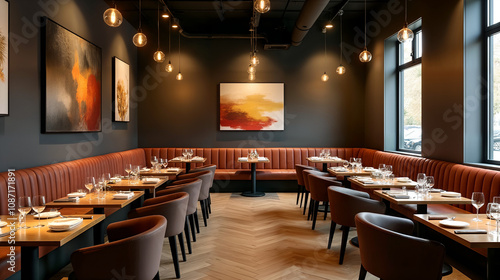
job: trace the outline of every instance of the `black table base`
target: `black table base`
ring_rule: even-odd
[[[256,163],[251,163],[251,177],[252,191],[246,191],[241,194],[242,196],[251,197],[260,197],[265,196],[265,193],[256,191]]]

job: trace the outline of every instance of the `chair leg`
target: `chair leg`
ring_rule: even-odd
[[[309,193],[306,189],[305,194],[304,207],[303,214],[304,216],[306,211],[308,199]]]
[[[178,235],[178,239],[180,244],[181,252],[182,257],[184,262],[186,261],[186,255],[183,237],[182,232],[179,234]]]
[[[208,201],[208,210],[209,214],[213,213],[211,211],[211,196],[209,192]]]
[[[328,247],[326,248],[331,249],[332,239],[333,241],[334,234],[336,227],[336,223],[333,221],[331,221],[331,225],[329,234]]]
[[[296,185],[298,186],[297,192],[296,205],[298,205],[300,196],[301,188],[301,186],[300,185]]]
[[[196,232],[199,233],[200,233],[199,221],[197,209],[194,214],[194,219],[196,227]]]
[[[205,228],[206,226],[207,228],[207,216],[206,212],[205,201],[203,200],[201,200],[200,203],[202,214]]]
[[[305,187],[303,186],[301,186],[301,195],[299,208],[301,208],[303,203],[305,191]]]
[[[153,280],[160,280],[159,272],[159,270],[155,276],[154,276]]]
[[[311,197],[309,203],[308,217],[307,220],[310,220],[312,217],[313,209],[314,211],[313,202],[314,201]]]
[[[313,222],[312,225],[312,230],[315,230],[315,228],[317,217],[318,212],[319,208],[319,201],[312,201],[310,205],[310,207],[313,207],[312,212],[312,216],[311,218]]]
[[[194,215],[190,215],[190,220],[191,234],[193,242],[196,242],[196,238],[195,223],[195,217]]]
[[[178,254],[175,236],[170,236],[169,239],[169,243],[170,245],[173,262],[176,276],[176,278],[180,278],[180,270],[179,265]]]
[[[325,205],[324,220],[326,220],[328,212],[329,203],[328,201],[323,205]]]
[[[364,269],[363,265],[360,266],[360,271],[358,280],[365,280],[367,272],[365,268]]]
[[[188,253],[191,254],[192,254],[191,239],[190,234],[189,217],[190,215],[186,216],[184,231],[186,237],[186,241],[188,249]]]
[[[205,199],[204,206],[205,204],[205,210],[207,218],[207,220],[208,220],[210,216],[209,213],[209,206],[208,199]]]
[[[344,256],[346,248],[347,241],[350,227],[344,226],[343,229],[341,247],[340,256],[339,260],[339,264],[342,265],[343,263]]]

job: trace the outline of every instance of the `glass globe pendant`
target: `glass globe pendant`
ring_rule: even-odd
[[[165,54],[161,51],[159,50],[154,53],[154,60],[159,63],[161,63],[165,61]]]
[[[105,11],[103,15],[104,22],[109,26],[113,27],[117,27],[120,26],[123,21],[123,18],[121,13],[116,9],[116,4],[114,8],[110,8]]]
[[[366,63],[366,62],[370,62],[372,58],[372,54],[368,51],[366,47],[365,47],[364,51],[360,53],[359,57],[360,61]]]
[[[256,78],[256,77],[255,73],[253,73],[249,74],[249,77],[248,77],[250,81],[254,81]]]
[[[249,64],[247,71],[249,74],[254,74],[256,73],[256,69],[255,66],[254,66],[251,64]]]
[[[337,67],[336,72],[337,74],[342,75],[346,72],[346,71],[345,67],[341,64]]]
[[[410,42],[413,40],[414,36],[414,34],[412,30],[408,28],[406,22],[404,26],[398,33],[397,36],[398,41],[402,43],[404,43],[408,41]]]
[[[250,59],[250,63],[254,66],[258,65],[260,61],[255,52],[253,52]]]
[[[171,72],[173,72],[173,64],[172,66],[170,59],[167,65],[166,64],[165,70],[170,73]]]
[[[321,79],[324,83],[325,82],[329,80],[329,77],[325,71],[324,73],[321,77]]]
[[[183,78],[183,76],[180,71],[176,76],[176,80],[182,80]]]
[[[147,38],[145,34],[144,33],[143,34],[141,29],[139,29],[137,34],[136,32],[135,36],[134,34],[133,41],[134,45],[138,47],[142,47],[146,45],[147,43]]]
[[[255,0],[254,6],[255,10],[260,13],[265,13],[269,11],[270,9],[270,0],[257,0],[256,2]]]

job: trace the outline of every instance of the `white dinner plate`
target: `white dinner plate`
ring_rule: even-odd
[[[446,197],[461,197],[461,193],[455,192],[443,192],[442,191],[441,196]]]
[[[4,227],[9,223],[5,222],[0,222],[0,228],[3,227]]]
[[[34,215],[35,218],[44,219],[59,217],[60,216],[60,212],[56,211],[51,211],[47,212],[43,212],[39,214]]]
[[[86,196],[86,193],[74,192],[75,193],[70,193],[67,195],[69,199],[70,198],[77,197],[82,198]]]
[[[83,218],[63,218],[55,220],[54,221],[48,224],[49,228],[53,231],[63,231],[72,230],[83,222]]]
[[[462,221],[458,221],[446,219],[447,220],[442,220],[438,223],[442,226],[454,228],[464,228],[469,226],[470,224],[466,222]]]
[[[409,182],[412,180],[407,177],[398,177],[395,179],[399,182]]]

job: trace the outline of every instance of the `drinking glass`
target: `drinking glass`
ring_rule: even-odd
[[[111,181],[111,177],[110,173],[104,173],[102,176],[104,184],[103,187],[104,192],[106,192],[106,191],[108,187],[109,182]]]
[[[138,184],[139,182],[140,168],[141,167],[137,165],[133,167],[131,173],[132,176],[130,184]]]
[[[32,207],[31,198],[28,196],[20,196],[18,200],[18,210],[20,213],[23,220],[23,223],[25,225],[18,228],[22,229],[26,229],[30,228],[26,226],[26,215],[31,211]]]
[[[432,176],[426,176],[426,186],[429,192],[430,192],[430,191],[433,187],[435,183],[434,177]]]
[[[132,164],[126,164],[125,169],[126,174],[127,172],[127,177],[130,177],[130,173],[132,169]]]
[[[479,218],[479,209],[483,206],[485,202],[484,198],[484,194],[481,192],[473,192],[472,195],[472,204],[477,210],[477,216],[472,220],[477,222],[481,221]]]
[[[419,192],[423,191],[425,186],[424,185],[426,181],[426,177],[425,173],[418,173],[417,178],[417,182],[418,192]]]
[[[495,196],[494,198],[493,196],[493,201],[491,202],[495,203],[500,204],[500,196]]]
[[[166,169],[168,165],[168,160],[169,159],[165,158],[162,163],[163,168],[165,168]]]
[[[188,152],[187,149],[183,149],[182,154],[185,160],[186,159],[187,159]]]
[[[350,165],[348,161],[347,160],[343,162],[343,167],[347,169],[348,169],[349,165]]]
[[[493,219],[493,216],[491,214],[491,208],[492,204],[495,204],[493,203],[488,203],[487,205],[486,214],[487,218],[491,220]],[[491,225],[490,221],[487,221],[486,223],[487,225]],[[490,233],[494,234],[492,233],[496,234],[496,232],[495,231],[493,231],[491,232]]]
[[[496,220],[496,232],[494,232],[494,234],[498,234],[499,233],[499,229],[500,211],[500,204],[496,203],[492,203],[492,204],[490,207],[490,214],[493,219]]]
[[[92,191],[95,186],[96,182],[95,184],[95,178],[93,177],[87,177],[85,184],[85,187],[88,191],[89,196],[91,195]]]
[[[155,166],[158,162],[158,158],[156,156],[152,156],[150,160],[151,166],[151,168],[155,168]]]
[[[45,200],[45,196],[43,195],[35,195],[33,198],[32,204],[32,208],[39,216],[40,214],[40,213],[44,211],[46,202]],[[40,221],[41,219],[40,215],[39,217],[39,222],[37,226],[34,226],[34,228],[44,227],[43,226],[45,225],[41,225]]]
[[[378,168],[382,173],[384,170],[386,165],[384,164],[379,164]]]

